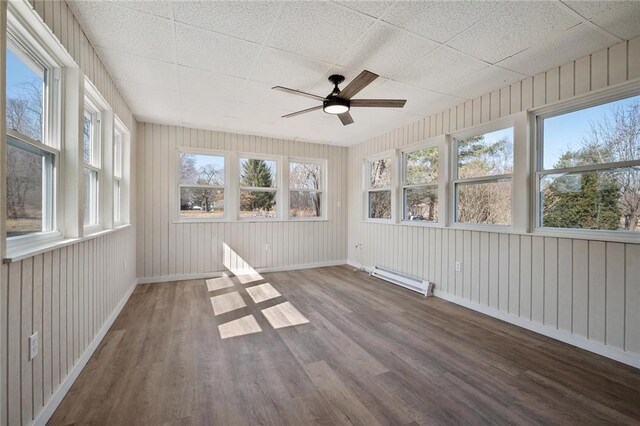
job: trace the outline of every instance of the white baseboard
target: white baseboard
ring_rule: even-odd
[[[441,291],[435,290],[435,296],[448,301],[487,315],[523,328],[597,354],[620,362],[636,368],[640,368],[640,355],[631,353],[587,339],[587,338],[561,330],[502,311]]]
[[[558,329],[492,308],[436,289],[434,295],[440,298],[512,324],[548,337],[620,362],[636,368],[640,368],[640,355],[624,351],[620,349],[609,346],[563,330]],[[360,268],[369,273],[372,268],[355,262],[348,259],[347,264],[356,268]]]
[[[57,389],[32,424],[36,426],[43,426],[47,423],[85,366],[113,323],[129,299],[137,284],[137,279],[132,284],[97,334],[85,350],[75,365],[64,380]]]
[[[207,273],[186,274],[146,277],[138,278],[137,283],[140,284],[161,283],[173,281],[179,281],[205,279],[229,275],[229,272],[219,271],[215,271]],[[261,273],[278,272],[308,269],[323,267],[342,265],[347,264],[347,260],[339,260],[335,261],[331,261],[302,264],[262,268],[256,268],[255,271],[246,271],[246,273],[256,272]]]

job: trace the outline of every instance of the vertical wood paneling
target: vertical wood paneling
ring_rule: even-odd
[[[625,285],[625,312],[626,316],[625,321],[625,350],[640,354],[640,309],[637,309],[640,305],[640,245],[636,244],[629,244],[626,246]]]
[[[624,316],[625,308],[625,245],[618,243],[607,243],[606,252],[606,294],[606,326],[605,335],[607,344],[617,347],[624,347],[624,326],[625,320]]]
[[[599,342],[604,343],[605,339],[605,325],[606,295],[605,291],[606,267],[606,247],[604,242],[592,241],[589,244],[589,310],[588,314],[589,318],[589,338]]]
[[[576,95],[584,94],[591,90],[591,59],[590,55],[575,61],[575,82],[574,86]]]
[[[574,95],[574,61],[569,63],[561,66],[560,69],[560,99],[568,99]]]
[[[588,279],[589,267],[588,242],[583,240],[575,240],[573,243],[573,297],[572,301],[573,309],[573,332],[584,337],[588,337],[589,319],[589,283]]]
[[[595,90],[603,88],[608,85],[608,49],[604,49],[597,52],[592,55],[591,68],[591,90]]]
[[[608,81],[609,85],[613,85],[621,83],[627,80],[627,42],[623,42],[609,48],[609,55],[607,63],[608,65],[608,75],[609,79]]]
[[[558,323],[558,262],[558,238],[544,238],[544,323],[556,328]]]
[[[135,280],[135,257],[131,247],[135,247],[135,226],[115,233],[54,250],[0,267],[0,326],[0,347],[7,351],[0,358],[0,395],[4,399],[0,405],[0,425],[30,425],[66,378],[115,307]],[[96,86],[117,115],[132,133],[131,143],[132,155],[136,147],[134,118],[65,2],[39,0],[31,3],[46,25]],[[29,360],[28,337],[36,331],[39,335],[39,353],[33,360]],[[107,252],[110,242],[117,242],[122,249]],[[132,172],[132,188],[136,188],[135,168]],[[121,270],[126,258],[128,265],[127,272]]]
[[[410,246],[425,244],[425,252],[435,252],[436,271],[434,277],[438,290],[490,308],[503,310],[544,325],[551,331],[557,329],[618,349],[640,354],[640,270],[640,249],[638,244],[589,241],[581,239],[559,238],[472,231],[468,240],[466,231],[444,228],[435,230],[435,240],[418,233],[411,236]],[[424,137],[433,136],[442,130],[441,117],[449,116],[449,129],[458,131],[524,110],[571,98],[597,89],[640,77],[640,37],[611,47],[528,78],[443,111],[433,113],[419,122],[425,127]],[[392,257],[402,272],[409,273],[415,270],[415,257],[405,263],[397,259],[398,247],[404,247],[406,237],[401,225],[361,223],[363,209],[360,184],[361,161],[366,157],[382,151],[381,139],[390,140],[390,146],[401,148],[410,140],[391,130],[380,137],[349,148],[349,241],[366,241],[362,254],[368,267]],[[462,261],[462,273],[455,272],[455,259]]]

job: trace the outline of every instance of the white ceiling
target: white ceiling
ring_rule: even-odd
[[[591,1],[470,1],[464,2],[342,1],[338,2],[178,1],[69,1],[74,12],[138,120],[333,144],[351,145],[555,66],[640,35],[640,2]],[[333,73],[344,74],[347,83],[365,68],[381,76],[355,98],[407,98],[405,109],[353,109],[353,125],[343,126],[337,118],[318,111],[284,120],[281,115],[317,105],[314,100],[270,90],[276,84],[325,96],[332,88],[326,78]]]

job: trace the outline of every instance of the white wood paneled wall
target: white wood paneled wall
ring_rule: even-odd
[[[223,242],[254,268],[281,268],[346,260],[347,230],[346,181],[347,149],[343,147],[305,143],[293,141],[145,123],[138,124],[138,219],[138,277],[186,277],[225,271],[223,263]],[[328,221],[229,222],[175,223],[178,200],[176,183],[177,147],[182,147],[323,159],[327,159],[327,203]],[[271,250],[265,251],[265,243],[270,243]]]
[[[54,250],[0,267],[0,426],[31,424],[60,388],[85,352],[91,342],[135,281],[135,226]],[[29,0],[29,4],[101,93],[131,133],[132,162],[135,162],[135,120],[121,95],[65,2],[56,0]],[[28,337],[36,330],[39,334],[39,354],[33,361],[28,361]],[[132,185],[132,199],[135,199],[135,186]],[[7,3],[3,1],[0,6],[4,10]],[[2,20],[3,34],[6,26]]]
[[[573,337],[640,356],[640,244],[630,244],[537,236],[363,222],[363,199],[361,185],[362,160],[373,154],[401,147],[443,134],[490,122],[505,116],[628,81],[640,78],[640,39],[634,39],[542,73],[387,133],[349,149],[349,260],[369,267],[379,265],[433,281],[442,294],[477,307],[486,307],[487,312],[503,313],[540,325],[552,335],[555,330],[566,332]],[[462,272],[455,272],[455,260],[462,261]],[[359,250],[355,246],[359,243],[363,244]]]

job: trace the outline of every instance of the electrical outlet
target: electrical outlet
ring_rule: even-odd
[[[266,243],[265,246],[265,251],[269,251],[271,248],[270,243]]]
[[[456,261],[455,266],[455,271],[457,272],[461,272],[461,261]]]
[[[29,338],[29,360],[33,359],[37,356],[38,352],[38,332],[33,333]]]

